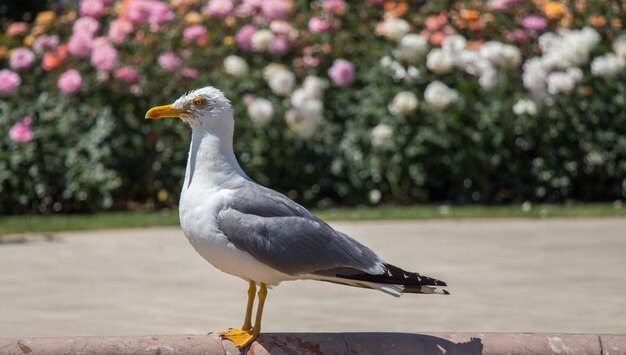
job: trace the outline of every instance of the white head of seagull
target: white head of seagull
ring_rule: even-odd
[[[221,91],[211,86],[202,88],[191,91],[183,95],[171,105],[157,106],[148,111],[146,115],[146,119],[152,119],[168,117],[177,117],[187,123],[193,128],[204,126],[209,129],[213,127],[224,125],[233,125],[233,109],[230,102]]]
[[[146,113],[145,119],[178,118],[190,125],[192,129],[192,143],[190,148],[187,173],[184,188],[188,187],[196,173],[213,175],[206,180],[218,184],[226,179],[215,176],[215,174],[232,176],[233,173],[245,179],[249,179],[239,165],[233,151],[233,140],[234,126],[233,109],[230,102],[221,91],[211,86],[207,86],[189,92],[183,95],[172,104],[154,107]]]

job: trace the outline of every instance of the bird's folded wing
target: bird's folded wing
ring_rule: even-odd
[[[299,205],[280,194],[269,189],[253,187],[236,195],[234,202],[230,207],[220,212],[217,217],[219,229],[236,247],[252,255],[260,261],[283,273],[291,275],[304,275],[337,268],[346,268],[369,272],[381,269],[382,261],[373,251],[344,234],[338,232],[324,222],[315,217]]]

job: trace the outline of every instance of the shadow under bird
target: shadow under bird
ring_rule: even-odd
[[[192,127],[192,138],[179,208],[181,227],[191,244],[201,256],[216,268],[249,282],[245,320],[241,328],[218,332],[222,337],[231,341],[241,348],[246,347],[260,334],[263,308],[268,288],[289,280],[309,279],[378,290],[397,297],[404,293],[449,294],[441,286],[446,286],[445,282],[402,269],[385,262],[370,249],[348,236],[336,230],[301,206],[282,194],[258,184],[248,177],[237,162],[233,149],[234,118],[231,103],[220,90],[209,86],[185,94],[172,104],[151,108],[146,115],[146,120],[170,117],[179,118]],[[257,309],[254,326],[251,322],[257,285],[259,289]]]

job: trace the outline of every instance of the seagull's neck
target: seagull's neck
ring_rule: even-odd
[[[183,189],[187,189],[193,184],[201,184],[203,188],[227,188],[231,185],[241,183],[242,180],[250,180],[238,163],[233,150],[233,124],[225,124],[214,127],[199,126],[193,127],[191,144],[189,154]]]

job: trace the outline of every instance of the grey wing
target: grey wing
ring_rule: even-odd
[[[262,262],[281,272],[291,275],[299,275],[317,273],[333,269],[344,268],[367,272],[382,272],[382,260],[371,250],[344,234],[338,232],[303,208],[283,195],[257,185],[236,194],[231,207],[219,213],[217,218],[219,230],[236,246],[249,253]]]

